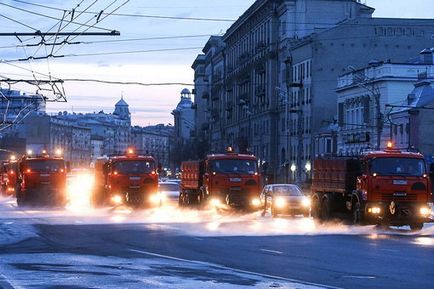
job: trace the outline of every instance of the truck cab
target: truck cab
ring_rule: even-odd
[[[429,205],[432,199],[432,191],[428,168],[423,155],[419,153],[394,149],[390,142],[385,150],[367,151],[356,157],[341,157],[321,158],[314,160],[314,174],[312,186],[312,215],[322,220],[327,220],[335,217],[342,213],[346,215],[350,213],[354,224],[377,224],[401,226],[408,225],[415,230],[421,229],[426,222],[431,222],[430,216],[431,212]]]
[[[67,200],[66,193],[66,178],[67,170],[65,160],[61,157],[52,157],[43,151],[43,154],[35,156],[26,156],[21,159],[18,164],[18,173],[16,194],[18,206],[27,205],[37,205],[62,206],[66,205]]]
[[[110,205],[119,205],[123,204],[137,207],[146,206],[146,207],[154,205],[158,202],[157,198],[158,194],[158,175],[156,163],[154,158],[150,156],[140,156],[131,152],[124,156],[115,156],[97,161],[95,167],[95,187],[92,198],[95,206]]]
[[[363,213],[367,220],[371,219],[383,221],[393,225],[412,224],[418,227],[429,215],[430,210],[428,204],[432,198],[428,167],[423,156],[418,153],[388,149],[384,151],[375,151],[364,154],[361,158],[361,174],[357,178],[357,184],[356,189],[361,202],[365,204]]]
[[[256,156],[229,152],[225,154],[218,154],[208,155],[203,161],[183,162],[182,167],[181,189],[179,201],[180,206],[187,206],[207,203],[215,205],[222,205],[240,208],[253,208],[258,209],[260,205],[259,197],[261,189],[261,181]]]

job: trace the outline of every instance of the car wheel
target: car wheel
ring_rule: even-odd
[[[411,231],[417,232],[418,231],[422,230],[422,229],[424,225],[424,223],[412,223],[414,224],[410,224],[410,227]]]
[[[321,215],[320,204],[319,199],[318,197],[314,197],[312,200],[312,204],[311,213],[313,218],[315,219],[319,219]]]

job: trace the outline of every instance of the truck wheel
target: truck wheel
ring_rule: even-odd
[[[363,222],[364,218],[360,203],[359,201],[358,201],[353,204],[353,224],[356,225],[363,225]]]
[[[424,223],[414,223],[410,224],[410,227],[411,231],[417,232],[418,231],[422,230],[422,229],[424,225]]]
[[[318,197],[314,197],[312,200],[312,204],[311,211],[312,217],[315,219],[319,219],[321,215],[320,204],[319,199]]]
[[[278,214],[273,206],[271,206],[271,214],[273,218],[278,216]]]
[[[321,210],[320,214],[321,218],[322,221],[326,221],[330,220],[331,215],[330,208],[330,202],[329,198],[324,198],[321,205]]]

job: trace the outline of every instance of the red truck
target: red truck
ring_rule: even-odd
[[[7,196],[11,196],[15,195],[15,193],[17,182],[18,168],[18,164],[16,160],[15,159],[11,159],[7,161],[3,161],[2,165],[1,180],[1,185],[2,195]]]
[[[25,156],[19,160],[18,167],[16,191],[17,203],[20,206],[26,205],[61,206],[65,206],[67,201],[66,182],[67,168],[65,160],[61,157],[51,157],[44,150],[41,155],[35,156]]]
[[[182,207],[203,205],[207,203],[214,205],[227,205],[231,207],[235,207],[249,209],[259,209],[260,203],[259,196],[261,189],[261,178],[258,169],[257,158],[252,155],[232,153],[230,149],[227,154],[218,154],[208,155],[204,160],[183,162],[181,166],[181,188],[179,198],[179,205]]]
[[[129,150],[127,154],[123,156],[116,156],[108,158],[104,158],[98,159],[95,165],[95,185],[92,196],[92,202],[94,206],[113,205],[128,205],[136,207],[160,205],[160,201],[158,193],[158,175],[156,163],[154,158],[150,156],[140,156],[135,154],[133,150]]]
[[[428,204],[431,200],[431,185],[425,160],[422,154],[393,149],[390,143],[388,147],[385,151],[368,151],[355,158],[347,158],[339,157],[324,159],[316,159],[314,163],[314,171],[312,187],[312,215],[317,219],[325,220],[350,213],[354,224],[376,224],[402,226],[409,225],[412,230],[420,230],[425,222],[430,222],[431,209]]]

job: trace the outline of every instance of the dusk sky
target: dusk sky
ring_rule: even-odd
[[[75,21],[81,23],[95,24],[95,14],[79,13],[93,3],[86,12],[112,11],[127,1],[127,3],[114,13],[130,15],[131,16],[110,15],[104,20],[104,13],[96,26],[121,32],[121,36],[90,37],[80,36],[69,41],[82,43],[54,48],[53,54],[66,56],[61,58],[4,63],[0,63],[0,76],[6,78],[32,79],[32,71],[50,75],[63,79],[79,78],[129,82],[154,83],[193,83],[193,72],[190,66],[210,35],[221,34],[231,25],[232,21],[210,21],[161,19],[142,17],[132,17],[131,15],[148,15],[196,18],[236,19],[255,1],[251,0],[190,1],[186,0],[145,1],[131,0],[104,1],[85,0],[75,14]],[[173,123],[171,112],[179,101],[179,94],[184,85],[164,86],[111,85],[88,82],[67,82],[64,86],[68,103],[49,103],[47,107],[49,112],[64,111],[85,112],[112,111],[115,104],[122,94],[130,106],[133,124],[142,125],[162,123]],[[24,11],[22,9],[56,18],[62,18],[62,9],[71,10],[81,1],[59,1],[53,0],[37,1],[25,0],[15,1],[0,1],[1,7],[0,17],[1,25],[0,32],[34,32],[32,28],[47,31],[59,21]],[[368,0],[367,5],[376,8],[375,17],[428,18],[433,17],[434,4],[433,0],[418,0],[409,2],[405,0]],[[52,48],[13,47],[20,44],[16,37],[3,37],[0,52],[1,61],[14,60],[31,56],[43,56],[49,54]],[[30,93],[35,92],[35,88],[27,85],[17,84],[11,88],[24,90]],[[61,32],[84,31],[75,24],[68,24]],[[36,44],[41,39],[23,38],[25,44]],[[83,56],[83,54],[121,52],[124,54],[97,55]],[[174,36],[183,38],[154,39]],[[22,24],[14,22],[5,17],[13,18]],[[54,32],[58,30],[58,25],[49,31]],[[30,3],[47,6],[41,8]],[[140,53],[125,54],[134,51],[140,51]],[[70,20],[72,15],[67,15],[65,19]],[[101,30],[91,28],[88,32]],[[3,81],[2,88],[8,87]],[[117,42],[98,42],[113,40]],[[111,7],[104,9],[112,3]]]

